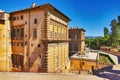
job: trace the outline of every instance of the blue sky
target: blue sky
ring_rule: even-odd
[[[103,36],[103,30],[105,26],[109,28],[108,29],[112,28],[109,26],[112,19],[117,19],[117,15],[118,17],[120,14],[120,0],[17,0],[19,1],[13,0],[2,0],[0,3],[0,9],[5,10],[7,12],[11,12],[17,10],[24,9],[30,7],[33,2],[34,2],[38,5],[48,3],[50,3],[59,10],[66,15],[71,19],[73,20],[69,22],[69,26],[72,27],[77,26],[81,28],[84,28],[86,31],[86,36]]]

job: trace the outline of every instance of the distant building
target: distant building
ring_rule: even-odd
[[[100,50],[106,51],[110,51],[110,47],[108,46],[100,46]]]
[[[83,29],[81,29],[77,27],[75,28],[70,28],[69,31],[69,40],[70,38],[69,47],[69,51],[72,52],[84,52],[85,48],[85,30]]]
[[[12,37],[12,47],[13,53],[12,55],[13,71],[21,71],[40,72],[68,72],[70,68],[70,64],[68,56],[69,49],[68,36],[68,23],[70,20],[67,16],[62,13],[50,4],[46,4],[38,6],[33,3],[33,5],[29,8],[22,10],[17,11],[10,13],[11,17],[11,21]]]
[[[9,14],[5,12],[0,10],[0,71],[11,71],[12,64],[11,61],[12,48],[11,47],[11,31],[10,27]]]

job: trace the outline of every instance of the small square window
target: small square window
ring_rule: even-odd
[[[27,41],[25,41],[25,45],[27,45]]]
[[[34,24],[37,24],[37,19],[34,19]]]
[[[40,44],[36,45],[39,47],[40,47]]]
[[[27,24],[27,21],[25,21],[25,24]]]
[[[33,44],[30,45],[33,46]]]
[[[24,36],[27,37],[27,35]]]
[[[39,58],[41,58],[41,55],[39,55]]]

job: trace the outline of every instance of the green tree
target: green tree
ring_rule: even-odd
[[[111,27],[112,25],[111,30],[112,31],[111,38],[111,45],[114,47],[118,45],[119,45],[120,37],[120,26],[118,21],[117,23],[117,19],[116,21],[115,19],[111,21]]]
[[[109,31],[107,27],[104,27],[104,37],[107,38],[108,38],[109,34]]]
[[[107,45],[108,47],[110,44],[110,36],[109,31],[107,27],[104,27],[104,33],[103,44]]]

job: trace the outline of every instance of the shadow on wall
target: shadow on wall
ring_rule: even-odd
[[[43,64],[40,62],[43,62],[42,55],[43,52],[41,48],[37,47],[36,47],[32,53],[30,57],[30,64],[29,62],[30,68],[30,72],[39,72],[40,65]]]
[[[44,57],[43,52],[43,43],[39,43],[39,47],[38,45],[35,47],[33,47],[34,49],[31,54],[30,59],[29,65],[30,69],[30,72],[32,68],[32,72],[38,72],[40,67],[41,67],[43,60],[43,55]],[[38,25],[36,26],[41,28],[39,28],[40,32],[38,32],[39,36],[37,36],[41,38],[45,37],[43,33],[45,33],[44,30],[45,32],[44,27],[44,19],[42,22],[41,19]],[[34,39],[32,35],[31,34],[30,39],[32,39],[32,41],[36,42],[38,38]],[[33,45],[34,45],[34,44],[33,43]]]

